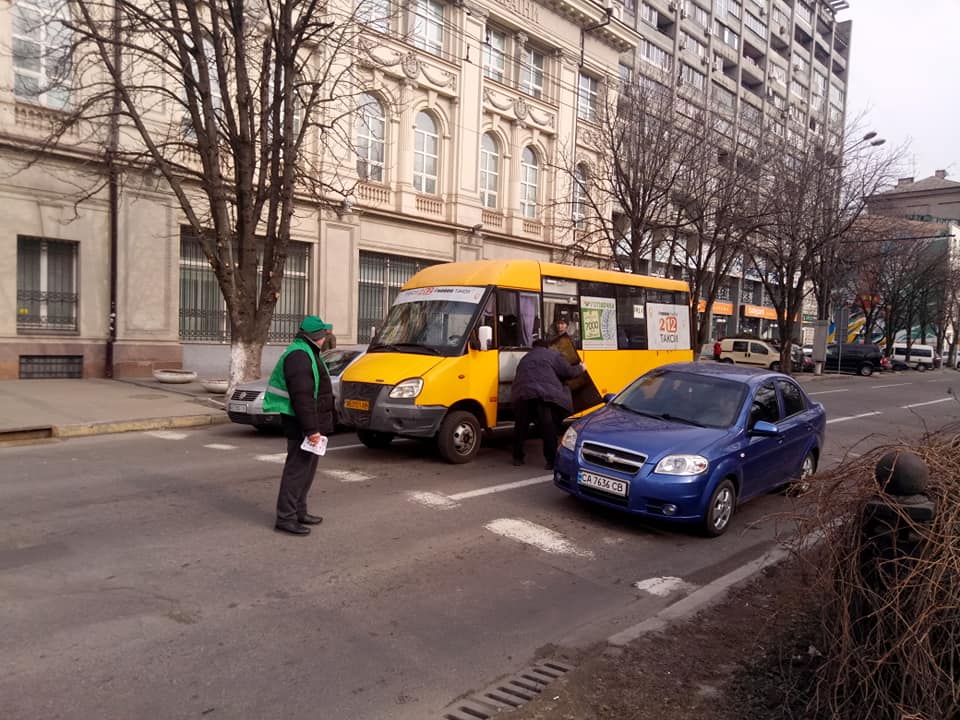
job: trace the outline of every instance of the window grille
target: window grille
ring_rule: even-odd
[[[368,343],[372,340],[375,329],[379,329],[400,289],[416,272],[435,263],[431,261],[361,251],[359,258],[359,286],[357,339],[359,343]]]
[[[229,343],[230,329],[226,306],[215,275],[201,248],[198,239],[185,229],[181,232],[180,253],[180,292],[179,337],[184,341]],[[295,336],[300,322],[306,314],[306,303],[309,284],[309,243],[291,241],[288,245],[280,296],[275,309],[267,339],[269,343],[289,342]],[[258,264],[258,292],[262,273],[262,259]]]
[[[17,247],[17,332],[48,331],[74,332],[78,330],[77,319],[77,243],[19,236]]]

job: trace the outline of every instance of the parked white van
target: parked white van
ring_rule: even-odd
[[[894,344],[891,359],[906,363],[911,368],[923,371],[934,367],[934,359],[935,355],[933,347],[929,345],[914,343],[910,348],[910,358],[908,363],[907,358],[907,348],[906,344]]]

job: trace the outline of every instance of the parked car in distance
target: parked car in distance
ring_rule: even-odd
[[[908,349],[906,344],[894,344],[892,347],[891,359],[894,361],[899,361],[911,368],[922,371],[934,368],[936,364],[936,359],[937,355],[932,346],[924,344],[914,343],[909,349],[909,360],[907,356]]]
[[[721,340],[720,362],[732,363],[778,370],[780,369],[780,351],[773,343],[757,338],[745,338],[732,337]]]
[[[280,427],[281,419],[279,413],[264,413],[263,408],[263,400],[268,378],[261,379],[241,384],[236,387],[227,402],[227,411],[229,419],[236,423],[250,425],[261,431]],[[346,368],[365,353],[367,345],[346,345],[323,351],[322,355],[330,373],[334,397],[334,406],[338,407],[338,402],[340,377]],[[341,423],[338,410],[337,424]]]
[[[815,471],[823,448],[826,419],[822,405],[810,399],[795,380],[781,373],[720,363],[672,363],[647,372],[607,402],[605,406],[573,423],[564,434],[555,464],[554,483],[559,488],[583,500],[653,518],[700,524],[707,536],[717,536],[726,531],[736,507],[751,498],[797,480],[805,482]]]
[[[879,346],[872,343],[833,343],[827,345],[824,366],[824,372],[838,372],[853,373],[865,376],[869,376],[876,372],[884,369],[883,354]]]

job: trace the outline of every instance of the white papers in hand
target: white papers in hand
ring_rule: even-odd
[[[310,442],[309,437],[305,437],[300,447],[302,450],[316,454],[321,456],[325,455],[327,447],[328,440],[327,436],[321,435],[319,441],[315,445]]]

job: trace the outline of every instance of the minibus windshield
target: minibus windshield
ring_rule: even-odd
[[[399,293],[385,321],[370,346],[368,352],[406,352],[439,355],[448,355],[455,351],[459,352],[485,291],[483,287],[431,287],[403,291]]]

